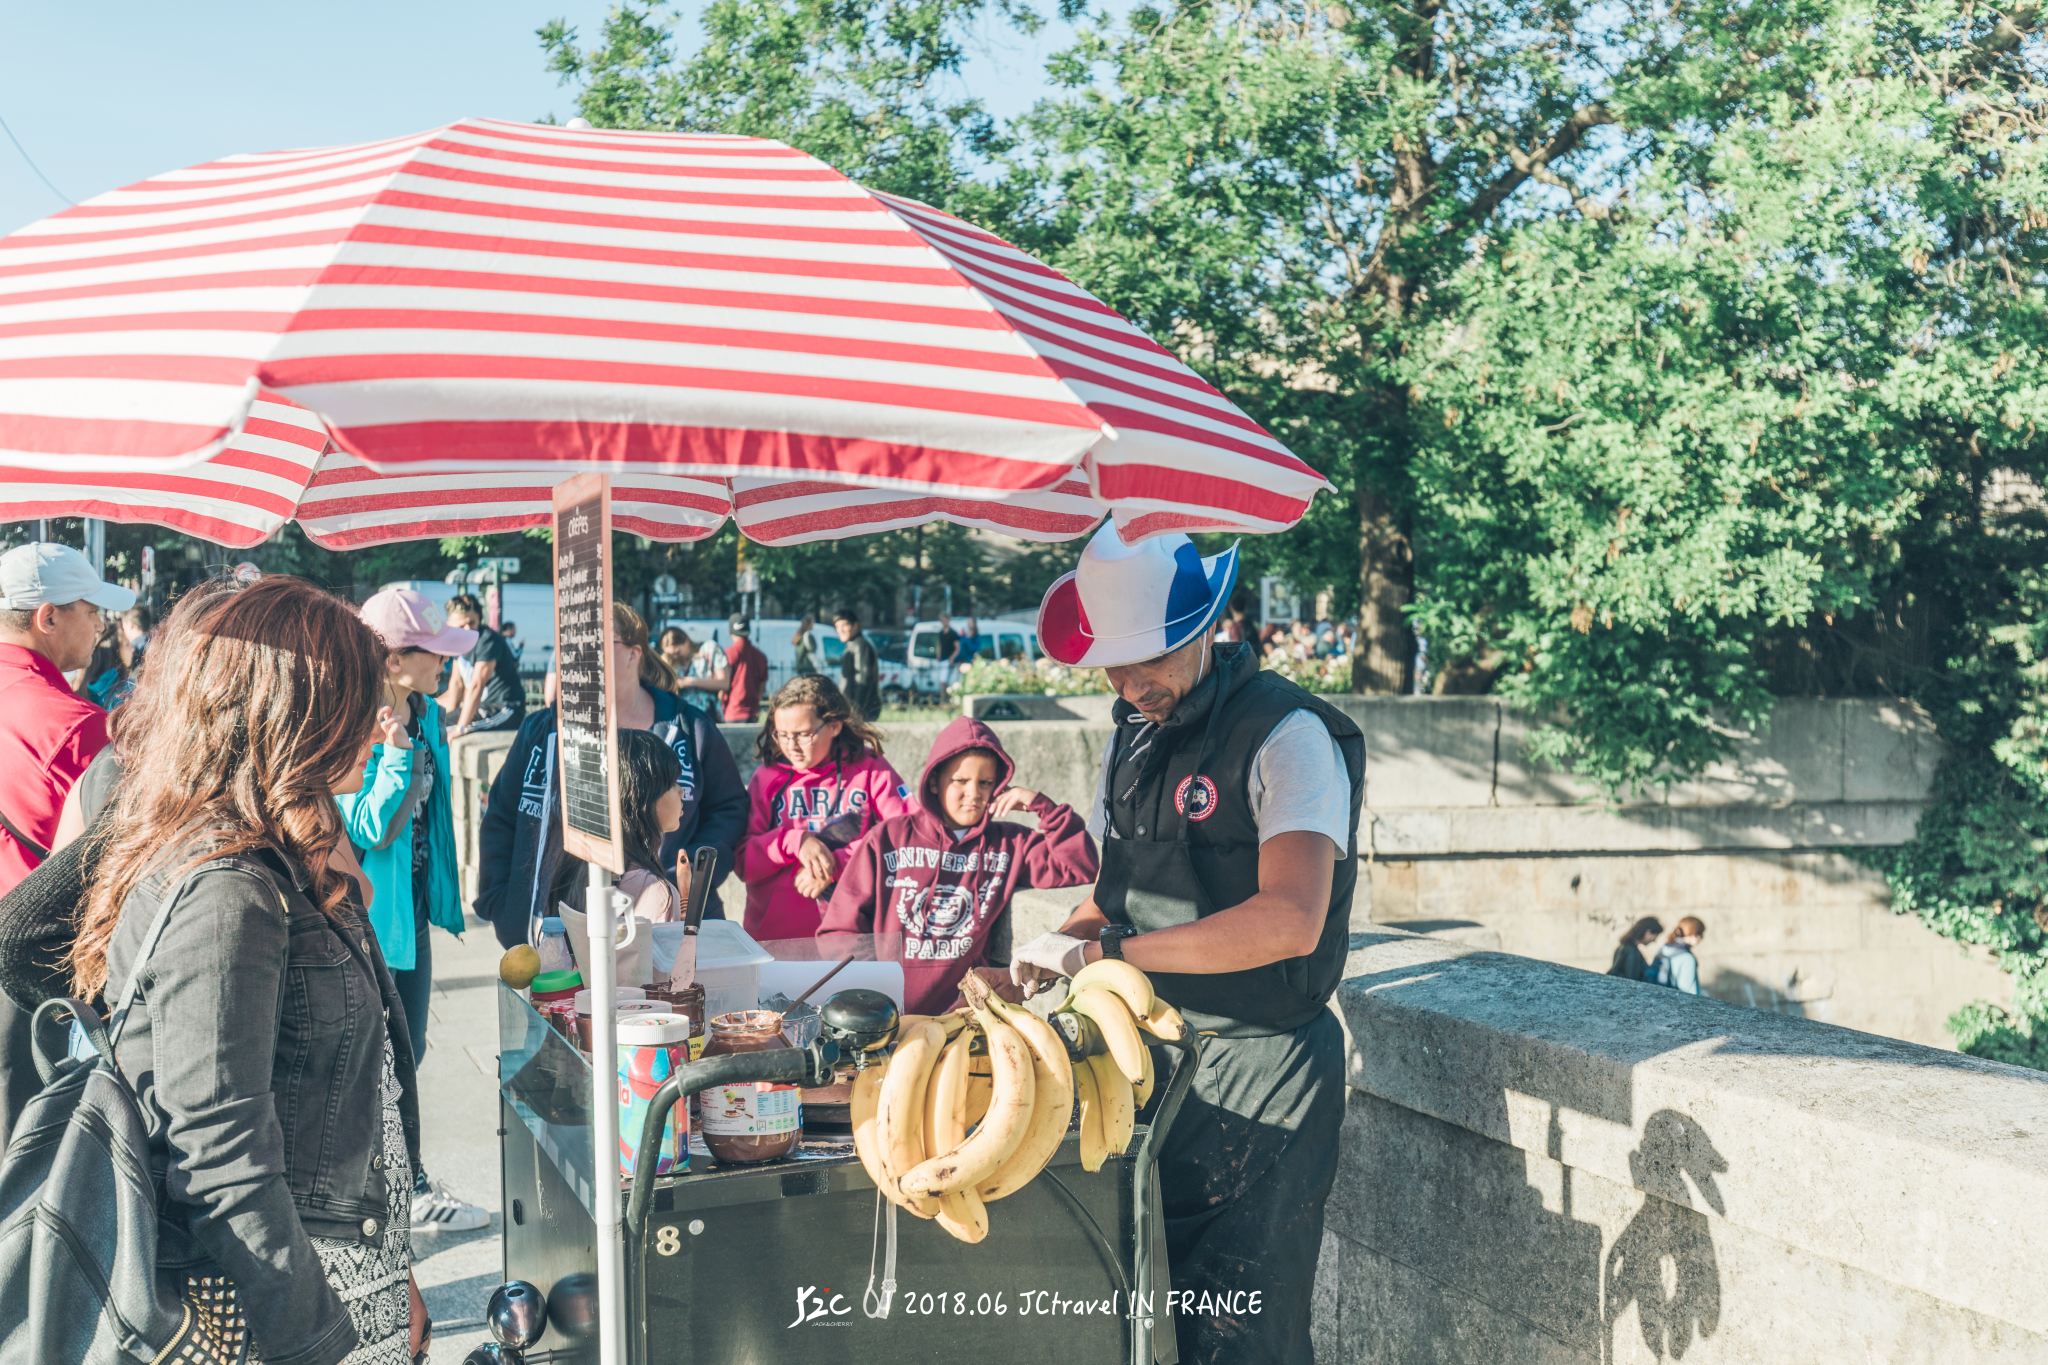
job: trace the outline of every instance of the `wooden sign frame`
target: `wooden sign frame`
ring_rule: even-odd
[[[618,875],[625,871],[618,780],[619,765],[617,725],[612,689],[613,622],[611,513],[608,476],[591,472],[555,485],[552,498],[558,684],[557,727],[564,851]]]

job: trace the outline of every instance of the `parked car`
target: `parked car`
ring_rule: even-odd
[[[955,666],[963,666],[972,659],[1033,661],[1041,655],[1034,629],[1029,625],[1015,621],[990,618],[977,622],[979,633],[969,642],[973,649],[964,649]],[[912,628],[907,644],[910,691],[920,699],[936,700],[940,690],[940,627],[936,621],[919,622]],[[964,636],[960,624],[956,623],[955,630]]]

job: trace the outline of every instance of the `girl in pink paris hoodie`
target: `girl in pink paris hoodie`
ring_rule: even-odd
[[[818,929],[821,938],[839,931],[900,937],[907,1013],[938,1014],[951,1007],[968,970],[985,965],[987,941],[1016,890],[1086,885],[1098,876],[1098,852],[1081,814],[1036,792],[1008,787],[1015,767],[991,728],[963,717],[946,726],[936,741],[919,787],[920,809],[878,822],[853,848]],[[1019,810],[1029,811],[1038,822],[1035,830],[997,817]]]
[[[751,779],[748,830],[736,856],[736,870],[748,887],[743,927],[758,942],[812,937],[820,924],[821,902],[847,862],[851,844],[876,822],[909,811],[908,790],[897,772],[882,756],[880,734],[853,716],[845,696],[829,678],[815,674],[796,677],[779,690],[767,711],[756,747],[761,765]],[[836,849],[816,837],[828,824],[834,826]]]

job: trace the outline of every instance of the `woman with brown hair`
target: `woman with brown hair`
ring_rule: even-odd
[[[614,603],[610,667],[613,722],[621,731],[650,731],[675,753],[680,814],[663,838],[656,858],[665,877],[705,846],[717,850],[713,889],[732,867],[734,849],[746,826],[746,790],[729,746],[709,713],[680,705],[673,668],[650,646],[646,623],[628,604]],[[494,924],[501,945],[522,944],[561,899],[581,908],[587,868],[562,850],[555,706],[527,715],[494,782],[479,831],[480,867],[476,914]],[[720,918],[718,902],[712,899],[705,913]],[[686,891],[686,875],[674,879]]]
[[[384,646],[347,604],[295,578],[270,577],[202,604],[177,651],[166,651],[115,739],[124,776],[103,827],[112,829],[89,884],[71,964],[76,995],[117,994],[139,970],[140,992],[117,1050],[122,1071],[136,1089],[163,1177],[159,1272],[188,1287],[185,1296],[229,1340],[245,1326],[256,1355],[274,1365],[402,1365],[424,1345],[428,1318],[411,1279],[408,1213],[419,1123],[403,1009],[337,845],[344,838],[334,799],[360,784],[382,697]],[[167,900],[172,908],[146,961],[138,962],[145,930]],[[201,1298],[201,1282],[226,1280],[236,1293]]]
[[[794,677],[774,695],[755,746],[760,763],[750,785],[747,836],[738,853],[738,871],[747,885],[746,931],[759,941],[813,937],[822,917],[822,901],[850,857],[850,845],[874,823],[912,811],[906,783],[882,755],[883,734],[854,714],[845,694],[824,674]],[[828,824],[834,827],[834,838],[819,839]]]
[[[1648,980],[1650,963],[1644,952],[1664,929],[1661,923],[1654,915],[1638,919],[1620,938],[1610,966],[1605,974],[1639,982]]]

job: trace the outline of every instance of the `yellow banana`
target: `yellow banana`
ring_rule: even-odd
[[[983,1118],[989,1107],[992,1096],[992,1072],[985,1056],[972,1057],[967,1084],[966,1105],[966,1124],[970,1129]]]
[[[1096,1022],[1109,1048],[1109,1054],[1128,1081],[1134,1083],[1143,1077],[1143,1064],[1141,1058],[1144,1048],[1129,1009],[1121,997],[1103,989],[1093,987],[1076,992],[1071,999],[1071,1009]]]
[[[871,1179],[893,1203],[904,1204],[905,1200],[882,1159],[879,1142],[877,1115],[881,1085],[887,1065],[885,1061],[857,1073],[850,1094],[850,1113],[856,1151]]]
[[[1075,993],[1091,988],[1106,989],[1123,998],[1135,1019],[1145,1019],[1154,1008],[1155,996],[1151,983],[1143,972],[1125,961],[1105,958],[1084,967],[1071,979],[1070,990]]]
[[[1100,1107],[1100,1130],[1104,1147],[1110,1154],[1122,1154],[1127,1150],[1133,1135],[1136,1104],[1132,1085],[1108,1056],[1095,1056],[1086,1059],[1086,1064],[1092,1071]]]
[[[1143,1027],[1156,1036],[1169,1041],[1180,1041],[1185,1024],[1179,1012],[1163,1001],[1156,1001],[1152,1010],[1141,1019]]]
[[[971,1022],[971,1014],[964,1010],[956,1010],[938,1016],[909,1014],[899,1015],[899,1025],[894,1041],[899,1045],[908,1037],[911,1029],[921,1022],[934,1022],[940,1025],[946,1039],[950,1040]]]
[[[1097,1087],[1095,1070],[1084,1062],[1073,1070],[1079,1113],[1079,1153],[1083,1169],[1091,1173],[1099,1172],[1108,1156],[1102,1129],[1102,1106]]]
[[[931,1157],[901,1176],[904,1193],[915,1196],[940,1195],[974,1188],[996,1170],[1015,1150],[1025,1136],[1034,1103],[1033,1051],[1016,1029],[987,1005],[991,994],[980,978],[970,973],[964,985],[986,1039],[993,1072],[992,1096],[989,1111],[975,1131],[950,1151]]]
[[[1031,1048],[1034,1055],[1034,1094],[1032,1114],[1026,1134],[1013,1153],[985,1180],[976,1187],[976,1193],[986,1203],[1012,1194],[1033,1179],[1054,1155],[1066,1133],[1073,1108],[1073,1068],[1062,1039],[1048,1022],[1024,1009],[1004,1006],[1001,1011]]]
[[[988,1222],[984,1203],[971,1188],[945,1194],[939,1197],[940,1211],[937,1216],[937,1223],[957,1239],[969,1243],[979,1243],[987,1236]]]
[[[928,1081],[922,1132],[922,1148],[927,1154],[948,1152],[959,1144],[966,1134],[965,1107],[972,1031],[964,1030],[944,1047]]]
[[[926,1019],[914,1023],[892,1057],[881,1086],[877,1120],[878,1149],[886,1169],[900,1189],[903,1174],[923,1164],[923,1111],[929,1076],[943,1046],[944,1030],[935,1020]],[[937,1213],[937,1201],[914,1196],[906,1189],[904,1207],[921,1217],[931,1218]]]
[[[1153,1092],[1156,1080],[1155,1061],[1151,1047],[1146,1047],[1141,1050],[1143,1066],[1143,1075],[1134,1087],[1136,1105],[1141,1107],[1148,1102]]]

